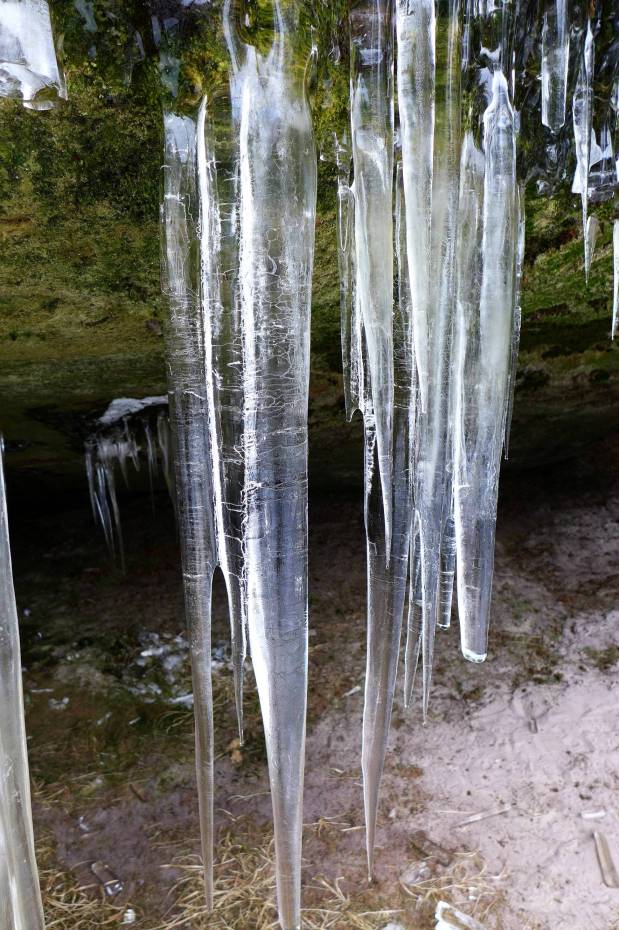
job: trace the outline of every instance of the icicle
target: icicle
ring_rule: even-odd
[[[427,411],[430,371],[433,361],[431,357],[432,303],[431,263],[432,235],[432,193],[434,146],[435,102],[435,47],[436,39],[435,0],[396,0],[396,17],[398,52],[398,101],[401,129],[406,205],[407,249],[414,320],[414,341],[422,410]]]
[[[587,228],[589,176],[591,145],[593,93],[592,87],[594,60],[594,41],[590,19],[588,21],[581,62],[573,100],[573,123],[577,165],[578,187],[582,202],[582,219],[584,243],[585,269],[585,277],[588,282],[588,272],[590,264],[589,247],[586,234]]]
[[[445,522],[441,544],[440,581],[437,626],[442,629],[449,629],[451,622],[451,615],[456,559],[455,521],[453,515],[453,494],[447,496],[446,503],[449,515]]]
[[[302,806],[307,670],[307,412],[309,369],[309,333],[316,190],[316,161],[310,114],[305,95],[303,70],[295,56],[301,0],[286,3],[274,2],[275,33],[272,48],[265,54],[240,41],[232,23],[230,1],[224,7],[224,25],[233,67],[231,85],[239,148],[239,290],[243,331],[244,388],[245,522],[244,548],[249,640],[265,729],[274,817],[277,888],[280,920],[283,930],[300,928],[300,894]]]
[[[568,0],[547,0],[542,33],[542,63],[541,67],[542,89],[542,122],[554,133],[558,133],[565,123],[570,41],[568,10]]]
[[[396,178],[395,237],[398,277],[398,299],[394,316],[394,383],[392,481],[391,489],[393,520],[391,557],[388,561],[385,521],[381,485],[375,474],[378,463],[374,425],[371,418],[371,400],[368,395],[364,408],[366,423],[366,519],[368,575],[367,646],[362,758],[367,844],[368,875],[371,881],[379,789],[387,745],[395,685],[405,597],[410,536],[414,458],[413,449],[417,393],[417,381],[413,358],[411,296],[408,275],[401,164],[397,164]]]
[[[617,332],[617,325],[619,317],[619,219],[615,219],[613,225],[613,308],[611,336],[614,339]]]
[[[441,35],[441,56],[436,60],[436,26],[433,2],[400,0],[396,3],[398,46],[398,103],[400,112],[408,255],[413,307],[415,356],[420,381],[421,409],[418,419],[417,459],[415,489],[423,609],[422,632],[423,677],[422,712],[427,714],[431,682],[435,630],[440,618],[444,624],[450,611],[449,592],[453,560],[449,533],[452,514],[452,472],[450,436],[451,400],[450,362],[455,284],[455,249],[457,218],[460,130],[460,81],[461,43],[458,2],[451,2],[441,27],[448,35]],[[409,701],[412,685],[411,658],[417,654],[417,626],[411,621],[408,630],[408,671],[404,698]],[[445,573],[441,603],[441,565]],[[435,86],[441,87],[441,94],[435,94]],[[447,550],[441,555],[443,540]]]
[[[458,302],[455,359],[458,388],[455,407],[456,523],[458,569],[458,600],[463,656],[474,662],[485,660],[493,568],[499,467],[505,432],[516,293],[518,237],[518,204],[515,168],[515,139],[514,118],[506,79],[499,69],[493,76],[492,99],[484,115],[484,165],[482,206],[482,158],[468,133],[463,151]]]
[[[25,107],[35,110],[46,110],[55,106],[59,98],[66,98],[66,88],[57,63],[48,4],[45,0],[1,0],[0,5],[0,97],[9,97],[21,99]]]
[[[7,930],[45,930],[34,847],[22,686],[18,619],[13,585],[3,464],[2,441],[0,436],[0,705],[2,712],[0,719],[0,927]]]
[[[191,649],[196,737],[196,763],[206,900],[209,910],[213,904],[213,719],[211,669],[211,598],[212,578],[216,562],[216,544],[205,376],[204,330],[199,300],[199,271],[191,257],[196,252],[198,214],[196,168],[196,127],[193,119],[168,113],[164,117],[165,152],[163,218],[165,238],[163,259],[170,303],[170,318],[167,336],[167,352],[170,410],[174,436],[177,503],[183,570],[186,615]],[[164,473],[170,468],[167,434],[161,416],[157,423],[158,439],[164,459]]]
[[[360,344],[353,276],[355,263],[354,214],[354,193],[350,185],[351,155],[347,139],[345,135],[342,140],[335,139],[336,157],[338,172],[338,205],[337,224],[338,246],[338,263],[340,286],[341,339],[345,406],[347,419],[351,420],[355,411],[361,409],[360,388],[363,378]]]
[[[360,0],[350,12],[351,44],[351,132],[354,169],[355,243],[355,296],[362,325],[368,371],[365,385],[369,392],[376,433],[378,471],[384,511],[386,558],[390,558],[392,529],[391,444],[393,417],[393,341],[392,324],[393,302],[393,38],[392,5],[390,0]]]
[[[175,505],[177,497],[175,493],[173,464],[170,446],[171,442],[170,433],[170,421],[163,411],[158,414],[156,426],[158,447],[160,452],[164,477],[171,500]]]
[[[509,446],[514,400],[521,326],[521,290],[525,248],[525,198],[524,189],[521,185],[518,189],[518,232],[514,313],[511,346],[511,355],[509,375],[509,382],[506,403],[504,451],[506,460],[509,453]]]
[[[157,456],[154,442],[149,422],[145,420],[143,425],[147,460],[147,467],[149,482],[149,489],[151,501],[151,505],[154,514],[154,483],[158,468]]]
[[[413,517],[409,558],[409,584],[407,630],[405,653],[404,692],[404,702],[406,710],[411,706],[413,693],[421,651],[422,639],[423,605],[421,559],[421,552],[418,521]]]
[[[224,303],[222,292],[226,287],[226,278],[220,269],[234,267],[237,262],[237,220],[235,206],[222,216],[215,165],[212,131],[206,117],[206,98],[200,107],[197,124],[197,162],[200,222],[201,302],[204,330],[206,395],[208,407],[218,562],[223,572],[228,598],[235,686],[235,699],[240,742],[243,742],[243,674],[246,651],[245,630],[246,601],[243,574],[243,455],[242,329],[237,298],[237,278],[229,289]],[[231,204],[236,203],[235,174],[229,194]]]
[[[595,215],[590,215],[587,220],[586,233],[586,243],[585,254],[586,258],[585,273],[588,281],[592,261],[598,236],[600,229],[599,221]]]

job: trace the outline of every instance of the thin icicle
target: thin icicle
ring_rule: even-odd
[[[307,438],[311,277],[313,258],[316,187],[316,161],[310,114],[305,94],[303,67],[299,67],[298,22],[302,6],[300,0],[283,3],[273,2],[275,26],[273,44],[266,54],[240,41],[231,17],[231,2],[224,4],[224,25],[232,63],[231,88],[239,151],[239,290],[243,328],[245,509],[244,544],[249,640],[264,722],[274,819],[277,888],[280,922],[284,930],[298,930],[301,924],[300,903],[302,808],[307,672]]]
[[[44,921],[34,847],[22,685],[18,618],[13,584],[3,463],[3,443],[0,435],[0,705],[2,712],[0,719],[0,926],[5,930],[44,930]]]
[[[422,639],[423,607],[421,562],[421,552],[418,521],[413,516],[409,556],[409,581],[407,631],[405,650],[404,688],[404,704],[406,709],[410,708],[421,653]]]
[[[197,200],[196,127],[194,120],[167,112],[164,116],[164,141],[165,145],[163,218],[164,232],[164,269],[170,305],[170,316],[166,342],[171,422],[174,436],[177,506],[182,558],[186,616],[190,641],[194,699],[197,781],[206,901],[209,911],[213,904],[213,718],[211,668],[211,588],[216,559],[216,542],[205,374],[204,328],[199,300],[199,273],[193,257],[196,251],[199,208]],[[164,473],[168,471],[171,461],[167,430],[161,416],[157,423],[158,440],[164,459]]]
[[[591,145],[593,94],[592,84],[594,61],[594,40],[590,20],[588,20],[580,67],[573,100],[573,124],[577,166],[578,186],[582,203],[582,223],[584,243],[585,269],[585,277],[588,282],[588,272],[590,264],[589,247],[586,234],[587,229],[588,207],[589,176]]]
[[[396,172],[395,237],[398,277],[398,299],[394,316],[394,390],[392,468],[392,499],[393,527],[390,560],[388,556],[381,486],[375,474],[378,464],[374,424],[370,414],[371,400],[368,395],[364,408],[366,416],[366,497],[365,508],[367,543],[367,650],[362,755],[368,872],[371,881],[379,791],[387,744],[395,685],[405,598],[411,522],[414,459],[413,450],[417,395],[417,381],[413,358],[411,296],[408,275],[401,164]]]
[[[46,0],[0,0],[0,96],[20,99],[25,107],[34,110],[47,110],[55,106],[60,98],[66,98],[66,89],[63,76],[59,70],[55,50],[49,8]]]
[[[341,340],[346,419],[351,420],[355,411],[361,409],[360,388],[363,377],[361,366],[361,353],[359,343],[359,328],[357,324],[354,279],[355,255],[354,220],[354,192],[350,184],[351,164],[351,154],[346,135],[340,140],[335,140],[337,166],[338,170],[338,212],[337,216],[338,260],[340,291]]]
[[[600,229],[600,224],[598,218],[593,214],[588,217],[585,236],[586,240],[585,257],[585,269],[586,279],[588,280],[596,244]]]
[[[393,421],[393,191],[393,25],[391,0],[360,0],[350,12],[351,46],[351,132],[354,169],[355,243],[355,294],[363,330],[367,368],[366,388],[369,392],[376,433],[378,475],[382,492],[385,526],[386,558],[390,558],[392,526],[391,474],[392,470],[391,445]]]
[[[542,90],[542,122],[554,133],[558,133],[565,123],[570,41],[570,30],[568,12],[568,0],[547,0],[542,31],[542,59],[541,68]]]
[[[453,515],[453,494],[449,494],[446,498],[446,506],[450,515],[446,519],[441,543],[439,599],[437,625],[441,630],[450,628],[456,561],[455,521]]]
[[[455,355],[458,389],[456,401],[455,440],[456,479],[455,484],[458,575],[458,600],[463,656],[476,663],[485,660],[492,583],[499,469],[506,425],[516,285],[516,269],[518,246],[518,204],[516,178],[514,113],[510,102],[508,84],[500,69],[493,76],[492,99],[484,115],[484,144],[483,209],[481,205],[481,153],[475,150],[471,135],[467,135],[463,157],[458,305]]]
[[[435,59],[436,29],[435,0],[396,0],[396,20],[398,51],[398,103],[400,119],[404,169],[404,187],[406,202],[407,250],[414,319],[414,341],[422,410],[427,411],[430,371],[433,360],[431,356],[432,302],[431,261],[432,237],[432,184],[433,180],[436,64]]]
[[[612,318],[611,337],[614,339],[617,332],[617,326],[619,318],[619,219],[616,219],[613,224],[613,311]]]
[[[243,510],[242,414],[243,410],[242,378],[241,325],[232,287],[225,306],[222,299],[222,280],[221,267],[228,267],[235,256],[224,253],[223,246],[232,240],[236,244],[236,221],[222,222],[210,126],[206,118],[206,97],[200,106],[197,123],[197,169],[200,218],[200,295],[205,347],[204,372],[208,413],[209,445],[211,452],[215,523],[217,538],[217,560],[222,570],[227,590],[231,633],[236,707],[240,741],[243,742],[243,673],[246,649],[245,640],[245,599],[242,538]]]
[[[514,315],[511,344],[511,355],[509,375],[509,383],[506,402],[504,449],[505,459],[508,459],[511,428],[517,372],[518,355],[521,329],[521,293],[525,248],[525,196],[523,186],[518,187],[518,238],[516,262],[516,273]]]

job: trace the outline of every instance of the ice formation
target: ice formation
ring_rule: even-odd
[[[0,436],[0,705],[2,712],[0,719],[0,927],[10,930],[43,930],[45,925],[35,856],[30,794],[21,671],[19,629],[12,574],[3,457],[3,442]],[[18,98],[27,109],[49,110],[66,94],[64,80],[57,61],[47,0],[0,0],[0,97]]]
[[[58,98],[66,97],[64,79],[58,67],[47,0],[0,0],[0,97],[12,97],[20,99],[25,107],[36,110],[46,110],[54,106]]]
[[[91,507],[95,523],[100,525],[110,554],[125,571],[125,554],[116,482],[119,471],[126,487],[130,485],[129,462],[135,472],[140,471],[142,459],[146,460],[151,495],[160,467],[174,502],[175,498],[169,431],[169,418],[163,405],[167,403],[167,397],[152,397],[139,400],[123,398],[112,402],[99,420],[97,429],[85,442],[85,464]],[[160,407],[154,433],[151,420],[144,416],[135,416],[151,407]],[[135,418],[130,421],[131,413]]]
[[[316,187],[316,160],[303,70],[295,68],[300,3],[274,3],[275,25],[271,47],[263,50],[242,39],[229,1],[222,15],[230,63],[230,99],[232,150],[220,155],[215,112],[205,96],[195,116],[165,114],[165,192],[163,210],[166,276],[172,311],[168,336],[168,367],[187,610],[192,643],[202,830],[207,893],[212,904],[212,708],[210,688],[210,589],[214,567],[221,566],[228,592],[240,718],[246,627],[264,720],[273,805],[279,913],[283,930],[300,928],[300,876],[307,661],[307,410],[309,375],[309,323]]]
[[[581,195],[587,279],[602,221],[589,213],[589,203],[605,200],[617,189],[610,124],[616,132],[616,104],[595,98],[595,37],[602,32],[603,5],[592,7],[585,23],[571,22],[565,0],[549,0],[539,17],[534,4],[452,2],[439,7],[431,0],[359,0],[350,13],[352,176],[346,138],[337,144],[343,365],[347,413],[361,409],[365,427],[366,523],[368,547],[367,666],[362,750],[368,863],[371,875],[380,779],[386,750],[408,574],[408,615],[405,657],[404,703],[410,705],[418,666],[421,662],[421,706],[424,719],[428,710],[436,629],[449,626],[455,571],[462,654],[473,663],[485,660],[487,650],[500,458],[508,448],[520,330],[520,287],[524,257],[524,174],[518,167],[518,141],[523,119],[545,126],[549,139],[564,138],[570,109],[576,161],[575,191]],[[604,87],[616,86],[617,58],[607,33],[603,41]],[[526,73],[537,47],[541,53],[541,94],[533,98]],[[395,245],[398,292],[390,316],[383,301],[390,298],[391,236]],[[546,156],[565,177],[566,144],[549,141]],[[391,120],[394,31],[397,45],[397,119],[395,137]],[[392,364],[372,364],[370,348],[387,350],[389,337],[393,345]],[[575,72],[573,101],[567,101],[571,61]],[[390,197],[396,214],[393,232],[385,204]],[[383,256],[381,275],[374,273],[374,256]],[[619,244],[615,225],[615,263]],[[595,119],[601,126],[596,144]],[[613,333],[618,310],[615,296]],[[392,155],[396,166],[389,180]]]
[[[0,704],[2,711],[0,722],[0,927],[10,930],[43,930],[44,922],[34,848],[21,674],[19,629],[12,574],[2,448],[2,440],[0,436]]]

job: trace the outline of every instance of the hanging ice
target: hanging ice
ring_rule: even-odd
[[[206,899],[209,910],[213,903],[213,718],[211,672],[211,626],[210,622],[212,577],[216,564],[216,544],[210,440],[206,394],[204,329],[199,298],[199,265],[196,261],[199,204],[197,194],[196,127],[194,119],[169,113],[164,115],[164,196],[162,214],[164,229],[164,273],[170,304],[170,316],[166,342],[170,407],[175,443],[175,465],[179,530],[181,545],[186,616],[190,642],[194,699],[197,780]]]
[[[0,927],[7,930],[44,930],[44,921],[34,848],[21,674],[19,627],[13,585],[3,464],[2,441],[0,436],[0,705],[2,709],[0,720]]]
[[[239,291],[243,336],[243,437],[245,480],[244,554],[249,641],[265,727],[274,818],[277,886],[280,920],[283,930],[299,929],[303,777],[307,673],[307,412],[309,377],[310,306],[316,195],[316,161],[310,114],[305,96],[303,68],[299,68],[298,23],[302,2],[285,3],[274,2],[275,32],[273,43],[266,55],[239,40],[230,18],[230,3],[226,3],[226,32],[232,64],[231,92],[239,147]]]
[[[406,206],[407,251],[414,323],[413,335],[419,380],[422,411],[426,412],[428,407],[429,379],[433,361],[431,340],[433,335],[431,279],[432,221],[432,189],[434,157],[435,93],[435,36],[436,28],[434,0],[396,0],[396,15],[398,58],[398,105],[401,127],[403,178]]]
[[[619,219],[616,219],[613,224],[613,309],[611,335],[613,340],[617,332],[617,325],[619,317]]]
[[[570,41],[568,10],[568,0],[546,0],[542,33],[542,60],[541,64],[542,94],[542,122],[556,134],[565,123]]]
[[[66,97],[65,84],[57,63],[48,4],[45,0],[0,0],[0,97],[12,97],[21,99],[25,107],[36,110],[45,110],[54,106],[58,98]]]
[[[300,3],[274,4],[275,28],[273,46],[265,53],[239,39],[230,2],[225,4],[223,24],[231,62],[232,155],[219,159],[212,113],[204,99],[195,120],[169,115],[166,119],[166,196],[164,201],[171,322],[168,354],[177,463],[176,475],[183,542],[189,618],[194,631],[194,674],[203,690],[197,730],[203,739],[202,829],[208,886],[212,853],[212,714],[210,699],[209,615],[211,571],[220,563],[227,583],[233,635],[237,643],[237,701],[241,701],[243,627],[246,620],[265,728],[274,814],[278,900],[282,928],[289,930],[300,928],[300,872],[307,663],[307,424],[310,300],[316,189],[315,151],[297,40]],[[192,262],[197,237],[199,273]]]
[[[499,468],[506,427],[517,277],[518,211],[514,117],[506,79],[499,69],[493,76],[492,99],[484,115],[483,153],[477,150],[469,132],[466,136],[462,156],[458,266],[458,291],[455,344],[456,391],[454,433],[455,461],[455,507],[458,573],[458,602],[463,656],[473,661],[485,660],[493,567]]]
[[[588,20],[573,102],[573,122],[578,180],[578,187],[582,202],[582,219],[584,243],[585,273],[587,281],[590,263],[589,246],[586,235],[588,210],[589,174],[591,147],[593,93],[592,85],[594,61],[594,40],[590,20]]]
[[[355,299],[362,333],[364,363],[367,367],[365,386],[372,410],[362,410],[366,424],[372,419],[376,442],[376,453],[384,514],[386,551],[389,560],[392,525],[391,477],[392,469],[391,451],[393,415],[393,165],[393,25],[390,0],[361,0],[350,12],[351,66],[351,131],[354,178]]]
[[[422,706],[424,717],[428,708],[436,626],[448,626],[451,607],[455,554],[454,537],[450,424],[451,406],[451,347],[455,278],[454,250],[456,237],[460,132],[460,92],[459,67],[461,62],[459,4],[451,3],[440,22],[440,56],[437,62],[435,4],[429,0],[397,0],[396,13],[398,44],[398,104],[400,113],[408,259],[413,313],[413,339],[420,386],[421,407],[417,423],[415,484],[416,556],[419,560],[420,580],[409,616],[406,654],[405,699],[409,704],[419,650],[423,660]],[[421,618],[417,617],[419,598],[421,602]]]

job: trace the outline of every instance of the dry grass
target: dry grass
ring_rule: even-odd
[[[79,886],[71,873],[64,872],[53,866],[54,850],[51,840],[44,836],[37,845],[37,856],[46,922],[46,930],[96,930],[121,924],[125,908],[120,908],[107,901],[99,886]]]
[[[407,930],[429,930],[435,926],[433,917],[438,901],[446,900],[477,920],[488,930],[501,927],[502,888],[504,876],[491,875],[477,853],[456,854],[449,867],[441,867],[431,860],[420,861],[411,867],[418,872],[384,890],[389,895],[388,908],[375,887],[356,893],[346,890],[344,879],[316,876],[310,880],[304,875],[303,930],[380,930],[391,922],[402,925]],[[214,913],[208,915],[204,902],[202,867],[199,857],[184,852],[185,842],[179,841],[180,854],[165,867],[179,876],[169,895],[170,905],[163,919],[141,915],[138,907],[136,926],[145,930],[279,930],[275,902],[274,860],[271,831],[259,829],[248,819],[240,818],[222,831],[217,851],[215,899]],[[128,903],[118,906],[106,899],[99,885],[80,886],[73,875],[53,867],[54,851],[51,839],[44,838],[37,851],[48,930],[99,930],[122,926]],[[337,829],[339,824],[318,822],[307,827],[318,830]],[[162,849],[171,844],[163,840]]]
[[[167,917],[155,930],[174,930],[185,927],[195,930],[279,930],[275,905],[275,888],[272,838],[265,834],[257,835],[250,825],[236,822],[234,830],[224,832],[219,845],[216,870],[215,909],[209,916],[204,905],[201,864],[198,857],[180,856],[169,867],[181,872],[181,877],[172,891],[174,902]],[[305,898],[318,903],[303,909],[303,930],[377,930],[396,917],[397,911],[368,906],[367,896],[353,899],[343,892],[338,881],[330,882],[317,877],[304,890]]]

